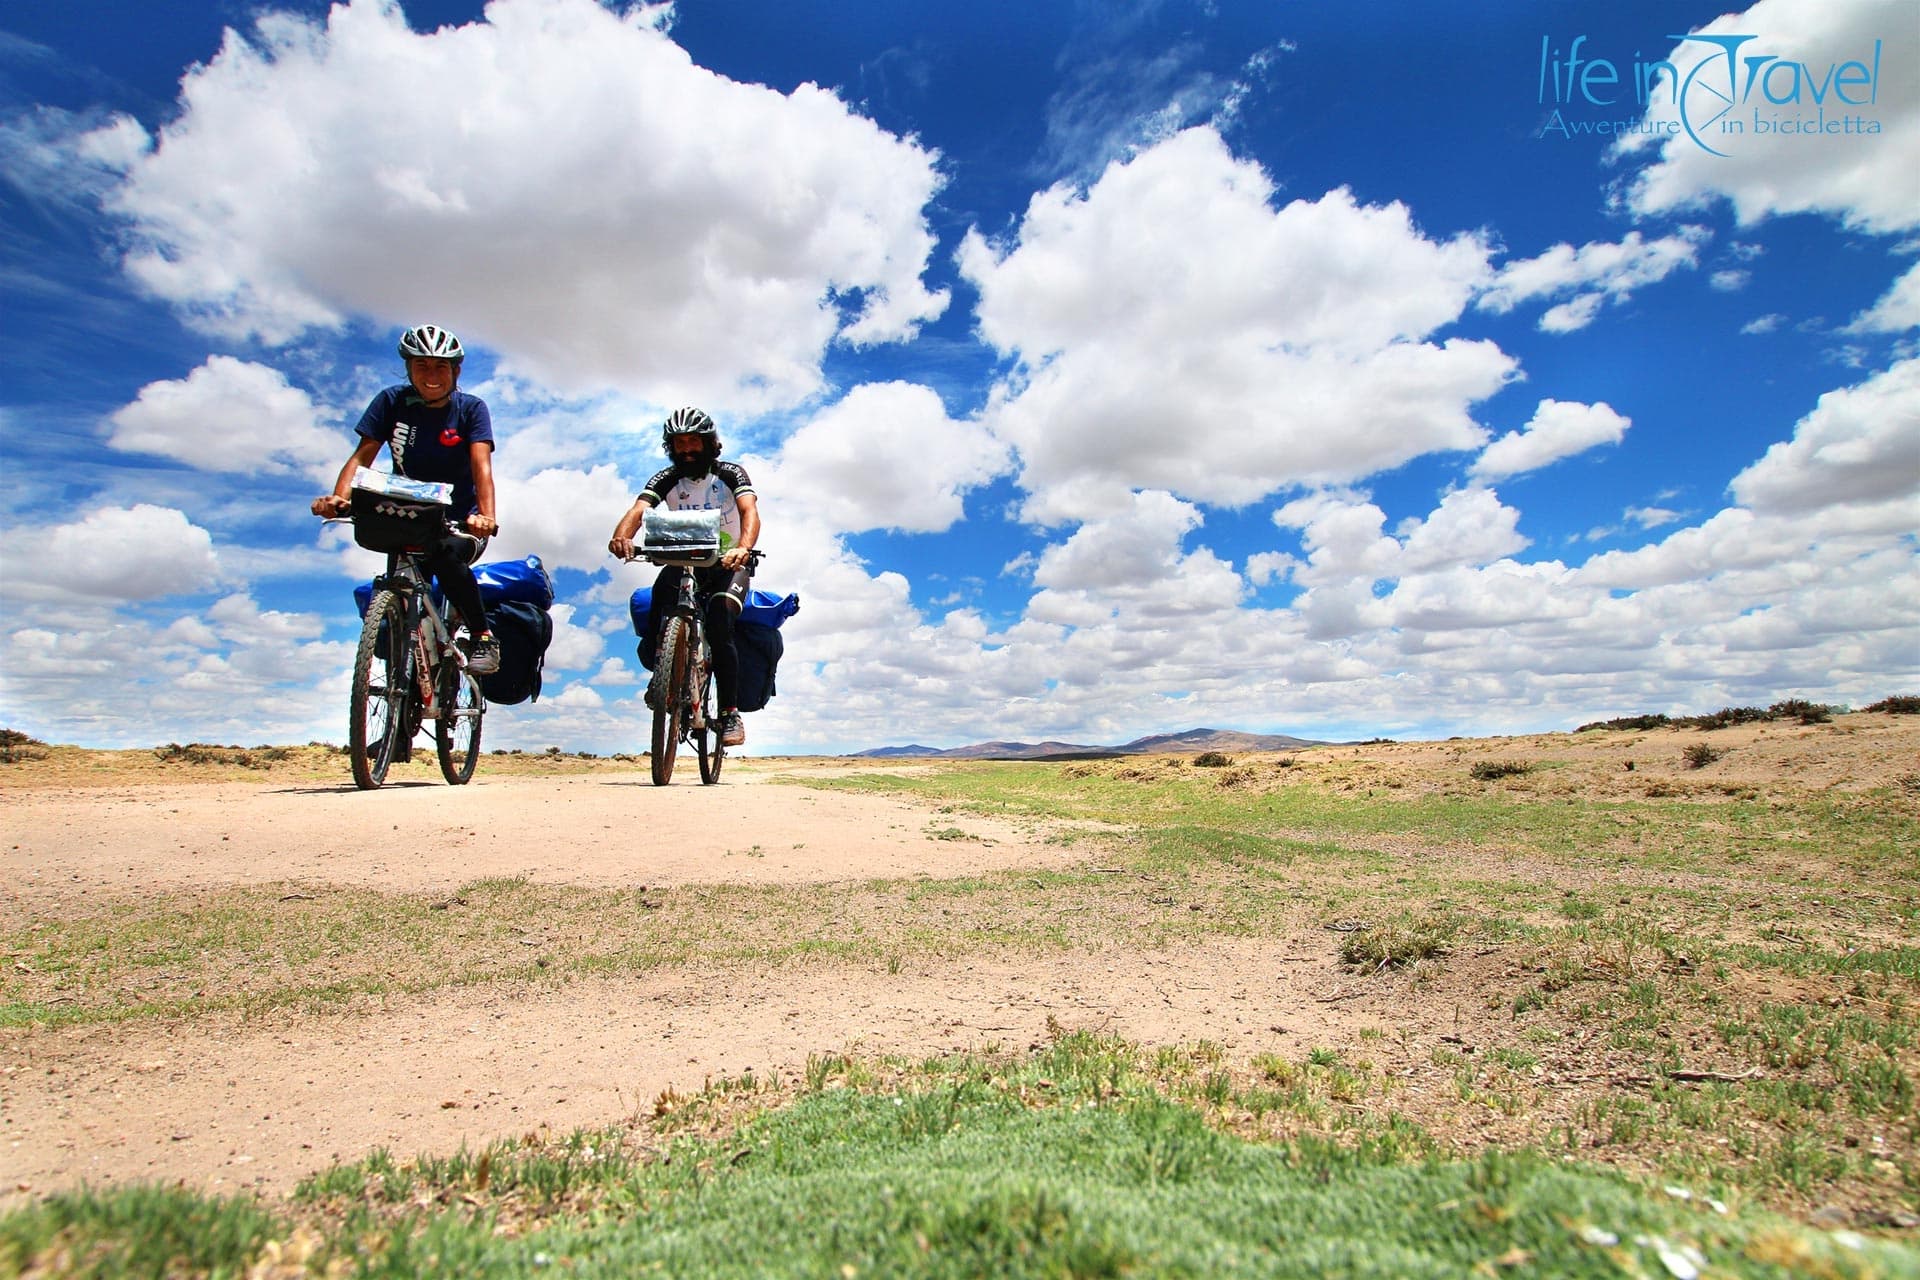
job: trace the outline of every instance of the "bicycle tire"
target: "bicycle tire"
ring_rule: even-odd
[[[369,604],[355,656],[350,699],[349,754],[355,784],[365,791],[381,786],[402,745],[401,738],[409,721],[407,701],[412,692],[412,656],[404,602],[395,591],[376,592]]]
[[[698,757],[701,780],[704,785],[712,785],[718,782],[725,756],[725,746],[716,706],[715,683],[710,662],[702,665],[701,687],[695,691],[695,697],[701,710],[701,720],[705,727],[693,730],[694,743]]]
[[[436,721],[436,747],[443,777],[451,785],[465,785],[473,776],[479,755],[485,700],[476,677],[449,661],[443,665],[437,695],[439,715]]]
[[[660,695],[656,700],[659,704],[653,713],[651,763],[652,780],[657,787],[670,783],[676,757],[686,706],[683,689],[687,674],[689,646],[686,619],[676,616],[667,619],[662,626],[659,651],[654,678]]]

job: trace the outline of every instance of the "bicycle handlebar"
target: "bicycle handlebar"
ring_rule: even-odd
[[[674,566],[677,562],[667,561],[656,561],[646,554],[644,550],[636,546],[632,555],[618,557],[622,563],[632,563],[643,560],[649,563],[670,567]],[[750,566],[757,567],[766,554],[758,548],[751,548],[747,550]],[[712,566],[692,566],[680,565],[677,567],[716,567],[720,564],[717,557]]]
[[[494,533],[487,535],[474,534],[465,527],[464,518],[459,519],[449,519],[446,523],[448,529],[473,537],[491,537],[499,533],[500,525],[496,518]],[[323,524],[327,525],[344,523],[350,525],[354,523],[353,515],[349,513],[344,515],[321,517]]]

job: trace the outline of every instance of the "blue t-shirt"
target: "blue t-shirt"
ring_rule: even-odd
[[[360,437],[388,445],[395,473],[413,479],[454,484],[453,511],[462,516],[478,509],[469,446],[474,440],[494,444],[489,411],[483,399],[455,390],[446,405],[436,408],[427,406],[409,383],[386,388],[373,398],[355,429]]]

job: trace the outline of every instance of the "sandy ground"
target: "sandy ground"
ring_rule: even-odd
[[[803,883],[881,877],[950,876],[1062,858],[1011,825],[915,808],[890,799],[822,791],[742,772],[714,787],[680,784],[656,789],[642,772],[589,777],[489,778],[483,773],[465,788],[414,782],[365,793],[335,784],[194,784],[0,791],[0,884],[28,901],[83,892],[115,893],[296,881],[407,891],[449,890],[482,877],[506,877],[598,887],[723,882]],[[935,840],[927,831],[957,828],[973,839]]]
[[[206,1189],[285,1193],[302,1177],[384,1146],[401,1156],[479,1146],[499,1137],[612,1123],[646,1110],[665,1089],[695,1092],[709,1077],[803,1073],[810,1056],[848,1050],[926,1056],[955,1049],[1028,1046],[1057,1024],[1112,1031],[1149,1044],[1211,1040],[1237,1056],[1351,1042],[1361,1027],[1394,1026],[1409,1063],[1471,1031],[1451,1012],[1392,979],[1356,983],[1324,936],[1265,942],[1222,941],[1176,950],[907,965],[899,971],[815,963],[789,970],[685,969],[532,990],[502,985],[393,999],[373,1011],[0,1031],[0,1207],[73,1185],[160,1179]],[[437,893],[492,875],[592,886],[826,882],[884,877],[951,877],[1002,867],[1063,865],[1089,855],[1044,840],[1048,832],[883,798],[806,789],[770,771],[736,770],[721,787],[653,788],[638,770],[563,777],[481,776],[466,789],[419,783],[359,794],[347,782],[119,783],[93,769],[0,778],[0,919],[198,887],[291,881]],[[1708,737],[1728,755],[1705,770],[1685,767],[1680,752],[1702,736],[1665,731],[1332,749],[1248,762],[1241,778],[1221,770],[1222,791],[1311,773],[1333,788],[1459,786],[1472,760],[1556,758],[1558,768],[1505,784],[1596,794],[1671,794],[1671,788],[1920,788],[1920,717],[1855,716],[1835,726],[1739,728]],[[1110,772],[1193,768],[1190,762],[1125,759],[1066,766]],[[1498,960],[1462,959],[1460,981]]]

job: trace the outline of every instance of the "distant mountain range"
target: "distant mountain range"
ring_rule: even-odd
[[[1153,754],[1274,751],[1328,745],[1324,742],[1285,735],[1258,735],[1229,730],[1198,728],[1179,733],[1147,736],[1116,746],[1083,745],[1054,741],[1036,743],[996,741],[945,749],[916,745],[876,748],[851,754],[863,758],[906,758],[1028,759]]]

